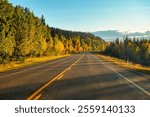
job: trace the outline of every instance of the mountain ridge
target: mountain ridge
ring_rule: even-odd
[[[92,32],[93,35],[94,33],[94,35],[102,38],[106,40],[107,41],[111,41],[116,39],[117,38],[123,39],[123,37],[127,35],[131,38],[135,38],[133,37],[140,38],[146,38],[150,39],[150,31],[146,31],[142,33],[143,32],[132,32],[126,31],[122,32],[117,30],[103,30],[105,31],[100,31]]]

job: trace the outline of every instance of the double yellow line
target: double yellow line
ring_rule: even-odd
[[[41,91],[47,87],[56,80],[59,80],[62,76],[63,78],[63,74],[69,70],[71,69],[71,67],[75,65],[84,55],[83,55],[81,56],[80,57],[80,58],[68,67],[56,76],[52,79],[49,81],[39,89],[36,91],[26,99],[29,100],[36,100],[38,99],[43,95],[39,93],[41,92]]]

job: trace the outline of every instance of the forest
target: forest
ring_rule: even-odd
[[[116,41],[110,43],[108,47],[107,45],[106,52],[105,50],[104,54],[119,58],[127,61],[130,62],[141,64],[146,66],[150,66],[150,39],[143,39],[145,38],[141,39],[135,38],[132,39],[127,36],[121,41],[117,38]]]
[[[17,61],[24,62],[25,58],[30,57],[48,56],[53,55],[69,54],[88,51],[89,52],[101,52],[105,50],[106,46],[106,42],[99,37],[96,37],[90,33],[67,31],[51,27],[47,25],[45,19],[43,15],[40,18],[34,15],[35,14],[29,10],[31,9],[20,7],[22,6],[14,6],[6,0],[0,0],[0,63],[8,63],[12,61]]]
[[[137,38],[131,39],[127,36],[122,40],[116,39],[116,41],[108,43],[99,37],[97,37],[90,33],[80,32],[69,31],[56,28],[52,27],[47,24],[43,14],[40,18],[34,15],[34,14],[30,9],[19,6],[14,6],[6,0],[0,0],[0,64],[4,63],[8,63],[13,61],[17,61],[24,62],[25,59],[29,57],[33,57],[48,56],[55,55],[72,54],[82,52],[96,52],[101,53],[122,59],[128,61],[140,64],[150,66],[150,39],[139,39]]]

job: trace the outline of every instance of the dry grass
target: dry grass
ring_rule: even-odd
[[[69,56],[69,54],[67,55],[53,56],[38,57],[32,58],[27,58],[24,63],[17,62],[13,62],[6,64],[0,64],[0,72],[4,72],[10,70],[20,68],[27,66],[29,66],[35,64],[44,62],[55,59],[60,58],[67,56]]]
[[[131,62],[127,63],[126,61],[116,58],[108,56],[102,55],[98,55],[99,57],[107,61],[109,61],[124,67],[132,69],[143,73],[150,74],[150,67],[143,66],[139,64],[135,64]]]

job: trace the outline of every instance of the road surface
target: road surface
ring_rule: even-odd
[[[81,54],[74,55],[67,57],[35,65],[23,68],[2,73],[0,73],[0,99],[3,100],[11,99],[12,100],[25,100],[27,99],[32,100],[36,99],[43,100],[96,100],[102,99],[123,100],[133,99],[131,100],[145,100],[150,99],[150,75],[143,75],[136,72],[132,70],[127,69],[101,59],[95,55],[88,53],[83,53]]]

